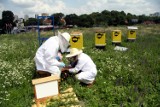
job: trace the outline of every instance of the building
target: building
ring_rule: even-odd
[[[19,18],[17,23],[16,24],[17,28],[22,29],[24,26],[23,20],[25,20],[23,18]]]
[[[18,15],[14,15],[14,22],[17,21],[18,21]]]
[[[37,14],[35,14],[35,18],[37,19],[39,15]]]
[[[131,19],[131,22],[134,23],[138,23],[138,19]]]
[[[24,16],[24,21],[27,21],[29,18],[29,16],[27,15]]]
[[[47,13],[43,13],[40,15],[45,16],[49,16],[49,14]]]

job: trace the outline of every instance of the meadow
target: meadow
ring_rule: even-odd
[[[94,42],[95,28],[86,28],[66,29],[60,30],[61,32],[66,31],[70,32],[75,31],[82,31],[84,38],[84,53],[86,53],[92,58],[95,63],[97,67],[98,72],[95,84],[90,88],[81,86],[78,81],[73,78],[68,78],[60,83],[60,92],[68,87],[72,86],[80,102],[81,107],[160,107],[160,47],[160,25],[138,25],[137,36],[136,41],[132,42],[127,42],[127,27],[123,26],[100,28],[106,32],[107,38],[106,42],[107,44],[105,50],[95,49]],[[31,107],[34,94],[33,87],[31,81],[36,77],[34,60],[33,59],[37,50],[39,46],[36,32],[29,32],[13,35],[9,35],[5,34],[0,36],[0,107]],[[115,45],[112,45],[111,35],[111,31],[118,29],[122,31],[122,41],[121,45],[128,48],[128,50],[124,52],[114,50]],[[53,100],[49,107],[56,107],[63,106],[70,107],[70,103],[71,104],[75,102],[63,103],[58,100]],[[45,33],[41,33],[44,35],[53,35],[53,33],[49,34]],[[64,62],[68,63],[66,59],[64,57]]]

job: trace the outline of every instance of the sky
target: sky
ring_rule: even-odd
[[[35,17],[35,14],[37,14],[41,15],[41,13],[47,13],[50,15],[54,13],[62,13],[66,15],[71,14],[75,14],[79,15],[84,14],[90,14],[93,12],[101,12],[104,10],[113,11],[111,10],[124,11],[125,13],[129,13],[137,15],[141,15],[143,14],[148,15],[156,12],[160,12],[160,0],[0,0],[0,18],[2,18],[2,12],[7,10],[12,11],[14,15],[18,15],[19,18],[24,18],[24,15],[28,15],[30,17]]]

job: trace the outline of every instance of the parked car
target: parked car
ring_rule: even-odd
[[[20,28],[20,29],[16,27],[14,27],[11,33],[13,34],[17,34],[22,32],[26,32],[28,31],[24,28]]]
[[[13,34],[15,34],[20,33],[19,29],[16,27],[14,27],[11,32]]]

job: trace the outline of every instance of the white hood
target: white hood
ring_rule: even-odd
[[[65,38],[63,34],[65,33],[60,34],[62,33],[58,33],[58,36],[60,45],[60,49],[62,53],[66,51],[68,49],[69,43],[70,35],[68,36],[67,34],[68,38],[68,39]]]

